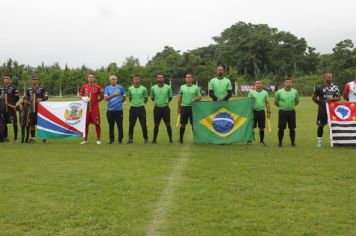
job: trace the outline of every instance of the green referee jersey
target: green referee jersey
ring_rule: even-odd
[[[166,84],[165,84],[161,87],[160,87],[157,85],[152,86],[151,91],[151,98],[154,99],[155,106],[159,107],[163,107],[168,106],[169,102],[169,98],[172,97],[172,90],[170,86]]]
[[[249,92],[248,97],[250,97],[254,98],[254,102],[253,109],[256,111],[260,111],[264,110],[265,106],[265,105],[268,101],[269,95],[268,97],[268,92],[264,90],[259,91],[255,90],[253,90]]]
[[[229,90],[232,90],[232,85],[230,80],[225,77],[221,79],[220,79],[216,77],[212,79],[211,79],[209,83],[209,90],[213,90],[216,97],[221,99],[225,97],[228,93]]]
[[[288,111],[294,110],[297,101],[298,103],[299,99],[299,94],[296,90],[292,88],[288,91],[283,88],[279,90],[278,90],[276,94],[275,95],[275,100],[278,101],[279,101],[279,107],[281,110]]]
[[[144,86],[140,85],[139,87],[136,87],[133,85],[129,87],[127,94],[128,97],[131,98],[131,106],[136,107],[140,107],[145,105],[144,98],[148,97],[148,93],[146,88]]]
[[[192,101],[193,99],[201,96],[199,89],[197,85],[193,84],[191,86],[187,86],[186,84],[180,86],[180,90],[179,93],[182,98],[182,101],[181,106],[190,106],[192,105]]]

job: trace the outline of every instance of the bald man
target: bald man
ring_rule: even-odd
[[[327,112],[326,105],[327,102],[335,102],[340,100],[341,98],[340,92],[338,86],[337,86],[332,83],[333,77],[332,73],[326,73],[324,77],[325,79],[323,84],[317,87],[316,88],[312,97],[312,100],[318,105],[317,126],[318,126],[317,133],[317,147],[321,147],[322,145],[323,128],[328,122]]]
[[[225,71],[223,66],[218,66],[216,70],[217,75],[218,76],[210,80],[209,85],[209,95],[212,99],[214,101],[228,101],[232,95],[232,85],[230,80],[224,76]]]

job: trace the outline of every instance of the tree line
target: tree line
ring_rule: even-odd
[[[351,39],[346,39],[337,43],[330,54],[321,54],[308,44],[304,38],[300,38],[289,32],[280,31],[265,24],[255,24],[239,22],[224,30],[219,36],[213,37],[213,44],[184,52],[175,49],[169,46],[165,46],[162,51],[156,53],[145,65],[141,65],[138,59],[132,56],[128,57],[121,66],[114,62],[100,68],[89,68],[84,65],[79,68],[62,67],[57,63],[50,65],[43,63],[36,67],[20,64],[15,60],[9,59],[0,65],[0,75],[11,74],[15,85],[23,89],[30,86],[30,80],[33,73],[38,76],[50,95],[72,95],[77,93],[79,85],[85,83],[88,72],[95,72],[98,84],[106,85],[108,77],[113,74],[119,77],[120,84],[127,88],[131,83],[132,75],[139,74],[144,85],[148,87],[154,82],[157,74],[164,74],[166,78],[183,82],[186,73],[192,73],[198,82],[205,85],[215,74],[216,65],[225,65],[227,77],[233,80],[237,80],[238,84],[251,84],[257,79],[263,79],[266,84],[280,84],[287,77],[292,77],[301,93],[305,95],[311,95],[314,84],[322,82],[322,75],[326,72],[333,72],[335,83],[342,87],[347,82],[351,80],[356,73],[356,49]]]

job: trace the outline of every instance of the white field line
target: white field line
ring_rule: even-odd
[[[147,236],[160,235],[159,229],[160,230],[161,225],[163,225],[165,221],[165,216],[169,210],[172,203],[174,196],[175,198],[175,193],[181,181],[181,176],[184,169],[187,163],[189,154],[190,144],[183,144],[181,152],[173,170],[168,178],[168,182],[166,188],[162,192],[161,196],[155,209],[148,227],[146,233]]]

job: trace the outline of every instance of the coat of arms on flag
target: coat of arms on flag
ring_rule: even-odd
[[[330,128],[330,138],[331,146],[356,146],[356,103],[344,102],[332,102],[327,104],[327,110]]]
[[[216,102],[197,102],[193,103],[193,124],[194,142],[197,143],[216,143],[215,144],[230,143],[245,141],[251,141],[254,139],[253,130],[252,108],[253,102],[252,98],[247,98],[239,100]]]
[[[85,128],[87,107],[87,103],[80,101],[73,101],[71,102],[43,102],[39,103],[38,108],[38,137],[42,139],[61,139],[81,137],[85,137]]]

